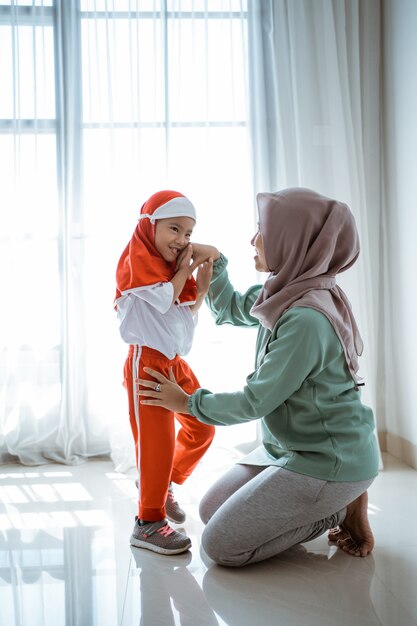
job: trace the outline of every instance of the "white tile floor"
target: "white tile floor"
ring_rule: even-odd
[[[185,526],[193,542],[192,551],[182,555],[166,557],[129,547],[128,541],[135,509],[134,477],[115,473],[111,462],[96,461],[75,467],[52,465],[34,468],[13,465],[0,467],[0,624],[7,626],[197,626],[217,625],[244,626],[351,626],[409,626],[417,624],[417,473],[389,456],[385,456],[385,469],[370,489],[370,512],[377,543],[373,555],[365,559],[353,558],[330,546],[324,536],[263,563],[239,570],[223,568],[210,564],[200,555],[199,540],[202,526],[197,514],[198,497],[228,462],[226,457],[213,463],[213,455],[200,464],[190,481],[176,492],[189,515]]]

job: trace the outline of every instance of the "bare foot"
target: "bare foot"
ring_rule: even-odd
[[[346,539],[351,536],[350,535],[348,531],[344,528],[343,524],[340,524],[338,527],[330,529],[328,533],[328,540],[331,542],[336,542],[339,540]]]
[[[344,551],[354,556],[366,557],[371,552],[374,546],[374,538],[370,526],[367,513],[368,499],[368,495],[366,491],[353,502],[347,506],[347,512],[346,517],[341,528],[349,536],[337,539],[337,545]]]

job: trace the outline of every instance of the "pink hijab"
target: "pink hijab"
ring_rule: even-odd
[[[341,342],[349,370],[355,382],[359,383],[358,370],[358,356],[362,355],[363,343],[350,304],[345,294],[336,283],[336,275],[346,270],[354,264],[359,254],[359,240],[353,215],[347,205],[304,188],[292,188],[273,193],[261,193],[257,195],[259,214],[259,226],[263,239],[267,264],[271,272],[250,312],[270,331],[285,311],[294,306],[310,307],[324,314],[332,325]]]

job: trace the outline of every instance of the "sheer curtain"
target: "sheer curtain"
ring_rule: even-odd
[[[230,271],[238,289],[255,280],[249,242],[254,230],[253,194],[247,117],[247,9],[244,0],[25,0],[0,2],[0,185],[1,203],[0,268],[4,297],[1,309],[0,459],[35,464],[51,460],[70,463],[112,451],[117,468],[126,469],[133,461],[122,372],[126,349],[119,337],[113,309],[115,267],[119,256],[134,229],[141,204],[152,192],[165,187],[181,190],[194,201],[199,217],[194,239],[212,242],[230,256]],[[195,345],[189,360],[204,385],[225,390],[241,384],[252,365],[251,343],[255,335],[249,331],[241,357],[233,372],[218,357],[225,343],[230,351],[241,343],[241,332],[229,338],[229,329],[215,329],[207,311],[201,313]],[[224,429],[233,444],[253,437],[253,425],[235,432]]]
[[[28,6],[2,2],[0,8],[0,220],[0,271],[3,297],[0,312],[1,344],[0,446],[2,459],[19,458],[23,463],[39,462],[43,457],[43,450],[48,450],[48,458],[54,459],[62,422],[62,332],[60,282],[63,252],[60,234],[62,227],[58,198],[56,145],[57,129],[55,101],[54,44],[54,14],[51,1]]]
[[[249,44],[250,110],[254,164],[255,190],[260,191],[295,186],[305,186],[348,203],[355,215],[360,235],[362,251],[358,263],[338,280],[351,300],[365,344],[360,373],[365,380],[363,398],[377,413],[383,402],[383,352],[381,306],[383,295],[378,277],[382,258],[380,104],[380,0],[317,0],[261,0],[249,5]]]

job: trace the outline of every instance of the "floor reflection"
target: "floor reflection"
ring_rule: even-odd
[[[34,616],[44,615],[44,622],[62,624],[94,624],[92,603],[94,579],[92,557],[92,539],[94,532],[93,528],[73,527],[54,534],[43,531],[25,531],[11,529],[0,535],[0,576],[8,585],[0,587],[2,619],[7,619],[7,624],[33,624],[39,621]]]
[[[303,546],[298,546],[275,558],[238,570],[214,565],[207,570],[203,582],[204,593],[210,605],[226,624],[233,626],[269,626],[276,623],[279,614],[279,624],[293,624],[299,626],[332,626],[344,624],[377,625],[381,623],[376,615],[370,596],[370,590],[374,572],[374,561],[372,555],[366,559],[355,559],[338,550],[330,549],[331,555],[310,552]]]
[[[239,569],[219,567],[207,558],[200,547],[202,525],[198,515],[198,502],[209,479],[209,468],[203,464],[195,472],[181,495],[187,514],[186,530],[193,543],[191,552],[169,557],[130,547],[129,540],[137,504],[134,477],[115,473],[111,461],[90,462],[77,467],[51,466],[28,472],[18,466],[0,467],[0,626],[276,626],[417,626],[417,595],[414,588],[417,575],[417,547],[414,533],[404,532],[404,509],[409,527],[414,528],[417,517],[417,473],[389,458],[390,464],[370,489],[370,511],[377,544],[373,554],[365,559],[353,558],[327,544],[325,536],[262,563]]]
[[[172,555],[168,557],[137,548],[131,548],[135,566],[139,574],[140,600],[140,621],[127,621],[122,623],[138,623],[142,626],[174,626],[178,624],[182,626],[218,626],[219,622],[207,601],[201,588],[194,576],[188,568],[192,559],[191,551],[177,555]]]
[[[79,526],[59,529],[53,532],[10,529],[0,535],[0,623],[9,626],[32,626],[36,624],[61,626],[92,626],[96,624],[114,626],[117,622],[117,591],[115,587],[114,556],[113,542],[104,540],[101,530],[90,527]],[[102,592],[105,596],[105,603],[101,604],[99,600]],[[110,560],[110,568],[106,570],[106,560]]]

